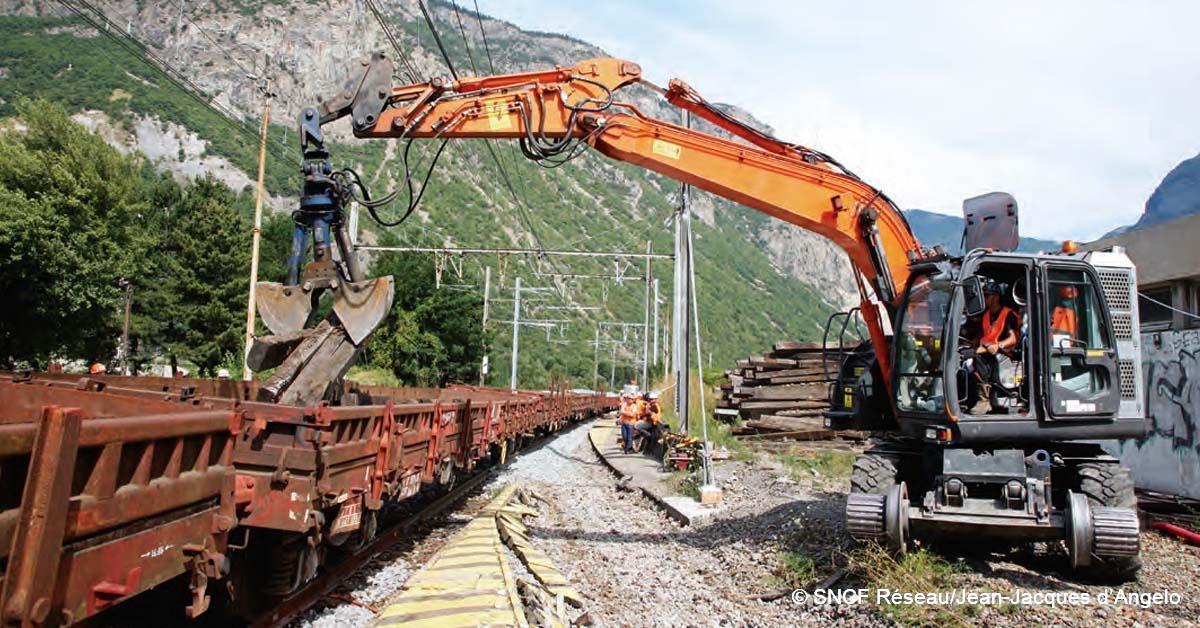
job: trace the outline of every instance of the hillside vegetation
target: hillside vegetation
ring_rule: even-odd
[[[512,190],[482,141],[451,142],[433,173],[421,208],[401,227],[383,231],[363,216],[364,240],[430,245],[505,246],[643,251],[649,239],[657,252],[671,251],[670,214],[677,201],[678,183],[627,164],[613,162],[590,152],[557,170],[543,170],[521,158],[513,145],[492,143]],[[61,103],[71,111],[103,110],[112,126],[110,141],[119,143],[146,119],[179,124],[205,141],[205,155],[223,158],[244,172],[253,172],[258,147],[209,108],[180,90],[129,50],[66,17],[0,17],[0,114],[11,115],[19,97],[38,97]],[[781,338],[815,339],[832,308],[820,290],[779,268],[765,250],[761,235],[769,218],[715,198],[700,199],[712,216],[694,220],[704,363],[722,367]],[[642,275],[642,264],[615,265],[610,261],[478,257],[449,261],[441,280],[463,290],[481,291],[483,266],[492,266],[494,289],[504,266],[503,287],[492,293],[493,299],[510,298],[513,279],[520,274],[526,285],[556,289],[528,296],[526,318],[570,318],[573,322],[549,333],[535,329],[522,330],[521,386],[543,386],[555,375],[567,375],[580,385],[590,385],[593,366],[592,338],[598,321],[642,321],[644,285],[636,281],[555,280],[545,272]],[[350,165],[360,171],[378,195],[400,183],[398,147],[389,142],[342,140],[332,147],[335,166]],[[293,159],[299,161],[289,124],[272,128],[272,156],[268,161],[268,189],[277,197],[295,196],[299,187]],[[517,31],[492,42],[498,70],[547,62],[523,51],[538,50],[539,35]],[[511,302],[496,301],[487,335],[492,365],[508,365],[511,328],[500,321],[511,319]],[[443,39],[460,72],[470,67],[466,46],[441,5],[436,12]],[[418,36],[428,45],[428,28],[419,36],[417,23],[398,10],[393,25],[413,56],[430,54],[415,45]],[[628,340],[616,352],[617,378],[630,377],[642,342],[613,331],[613,340]],[[228,6],[221,17],[258,25],[263,11],[279,9],[276,5],[244,2]],[[213,61],[213,49],[185,69],[198,76],[229,69]],[[660,262],[652,268],[666,302],[670,289],[670,266]],[[417,146],[413,176],[424,176],[430,146]],[[600,311],[577,313],[537,308],[570,304],[599,307]],[[493,367],[491,382],[507,384],[507,368]],[[256,132],[258,123],[247,113],[241,125]],[[609,357],[601,355],[600,374],[610,373]],[[383,253],[372,260],[381,271],[388,264]],[[478,42],[472,40],[474,59],[482,64]],[[248,195],[231,200],[246,207]],[[664,307],[659,321],[669,319]]]

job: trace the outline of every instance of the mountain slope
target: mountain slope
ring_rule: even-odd
[[[1165,176],[1147,201],[1144,213],[1133,228],[1139,228],[1168,221],[1184,216],[1200,212],[1200,154],[1180,163]]]
[[[1200,154],[1178,164],[1164,177],[1147,201],[1143,213],[1135,224],[1119,227],[1105,234],[1102,238],[1106,238],[1136,229],[1172,220],[1191,214],[1200,213]]]
[[[97,3],[104,13],[189,76],[215,102],[242,115],[245,128],[255,129],[260,99],[245,70],[275,78],[268,184],[276,209],[290,210],[299,184],[294,162],[298,156],[289,120],[344,81],[354,63],[388,44],[361,2],[299,3],[248,2],[190,6],[181,17],[177,2]],[[544,170],[520,157],[512,144],[492,142],[503,173],[482,141],[451,142],[434,172],[422,206],[403,226],[389,231],[401,241],[412,244],[640,250],[649,239],[658,252],[671,250],[668,220],[677,201],[677,182],[589,152],[558,170]],[[251,181],[257,144],[106,37],[63,16],[57,3],[0,1],[6,16],[0,20],[0,113],[7,113],[18,96],[37,96],[61,101],[86,113],[90,126],[127,150],[143,150],[160,167],[184,176],[216,171],[236,189]],[[701,322],[706,352],[718,367],[781,338],[816,338],[831,308],[845,304],[851,286],[845,256],[826,241],[720,199],[697,192],[694,204]],[[483,265],[493,266],[493,287],[501,275],[507,290],[518,273],[528,286],[556,287],[558,291],[530,300],[525,317],[558,318],[550,309],[568,302],[602,309],[579,315],[558,335],[535,331],[522,336],[523,385],[541,385],[552,372],[591,380],[591,342],[598,321],[641,321],[644,303],[642,283],[554,279],[552,273],[641,275],[641,265],[616,268],[612,262],[479,258],[468,259],[458,284],[478,286]],[[604,53],[591,45],[561,36],[527,32],[512,25],[434,3],[439,32],[460,74],[468,72],[473,59],[480,74],[488,51],[498,73],[565,64]],[[400,184],[404,174],[394,142],[353,140],[343,121],[330,126],[334,164],[355,166],[377,195]],[[422,75],[445,74],[414,1],[380,2],[407,53]],[[607,335],[621,343],[614,356],[625,375],[642,344],[617,330]],[[634,103],[651,115],[676,117],[646,89],[632,93]],[[493,327],[493,364],[507,364],[505,325]],[[660,263],[653,269],[664,297],[670,289],[670,269]],[[414,145],[415,162],[428,164],[429,145]],[[486,30],[489,48],[484,51],[479,23]],[[464,30],[471,47],[470,58],[461,34]],[[424,166],[412,169],[414,177],[424,176]],[[453,272],[457,260],[449,260],[447,279]]]

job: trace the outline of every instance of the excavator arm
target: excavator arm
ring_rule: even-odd
[[[827,155],[805,147],[782,142],[733,119],[698,96],[688,85],[673,79],[665,91],[643,80],[638,64],[608,57],[588,60],[569,68],[449,81],[438,77],[425,84],[382,88],[383,77],[391,77],[391,61],[377,52],[359,78],[350,82],[338,96],[303,114],[310,121],[302,137],[315,158],[324,158],[319,125],[349,115],[355,136],[366,138],[504,138],[520,140],[527,157],[550,160],[571,139],[579,139],[612,159],[633,163],[755,209],[830,239],[847,253],[857,273],[866,322],[885,382],[891,383],[886,357],[891,352],[881,313],[860,282],[865,277],[889,318],[893,317],[912,262],[926,256],[899,209],[877,189],[859,179]],[[657,91],[669,102],[748,142],[742,143],[647,116],[634,105],[615,100],[616,91],[639,82]]]

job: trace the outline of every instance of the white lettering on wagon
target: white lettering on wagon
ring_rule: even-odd
[[[155,558],[161,556],[175,546],[172,543],[167,545],[161,546],[150,550],[140,555],[141,558]]]

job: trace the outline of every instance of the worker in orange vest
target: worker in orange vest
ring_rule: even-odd
[[[642,411],[635,427],[635,435],[643,437],[643,444],[642,451],[652,450],[652,446],[660,439],[662,434],[661,430],[662,418],[661,408],[655,393],[646,392],[642,398]]]
[[[624,454],[633,452],[633,439],[636,425],[642,412],[642,406],[641,399],[631,395],[622,404],[620,414],[620,421],[622,446]]]
[[[646,403],[645,416],[646,420],[653,426],[661,425],[661,407],[659,403],[657,394],[648,392],[645,396]]]
[[[1010,355],[1018,342],[1019,318],[1015,311],[1002,304],[1002,287],[997,282],[988,282],[984,287],[986,308],[980,319],[981,333],[975,356],[970,362],[974,380],[968,391],[967,407],[972,414],[980,414],[994,411],[998,406],[995,387],[999,382],[999,366],[998,355],[1003,354]]]
[[[1075,299],[1078,295],[1078,289],[1073,286],[1060,286],[1057,291],[1059,300],[1053,309],[1051,314],[1050,331],[1053,345],[1057,347],[1064,340],[1068,342],[1078,337],[1078,332]]]

